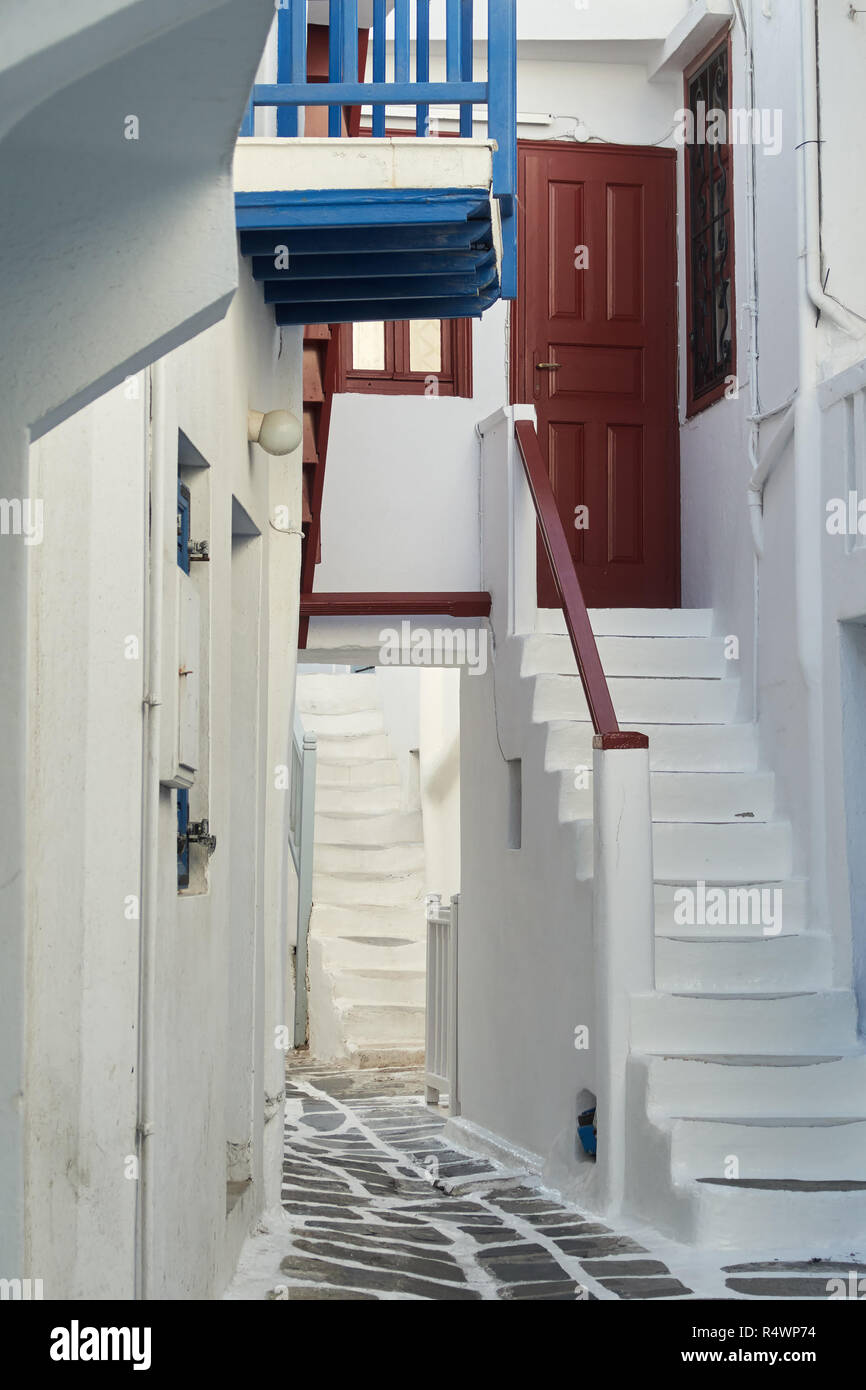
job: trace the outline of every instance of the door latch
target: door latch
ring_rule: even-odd
[[[190,822],[186,839],[189,844],[199,844],[205,849],[209,858],[215,852],[217,845],[217,837],[210,834],[208,819],[204,819],[198,822]]]
[[[536,370],[541,371],[549,371],[551,372],[561,370],[564,364],[553,362],[543,362],[537,364]]]

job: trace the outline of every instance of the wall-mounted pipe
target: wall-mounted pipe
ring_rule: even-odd
[[[763,494],[766,483],[781,458],[794,434],[796,414],[794,404],[788,406],[778,431],[761,457],[757,452],[757,425],[754,431],[749,450],[752,463],[752,472],[748,487],[748,503],[753,542],[756,555],[760,560],[764,553],[763,512]]]
[[[143,709],[143,775],[141,835],[138,1032],[138,1070],[136,1148],[138,1167],[135,1238],[135,1299],[148,1299],[152,1257],[153,1235],[150,1204],[155,1087],[152,1051],[155,1039],[156,941],[158,918],[160,774],[160,746],[163,669],[163,604],[165,561],[165,515],[168,460],[165,455],[165,364],[158,362],[148,372],[148,412],[145,468],[150,514],[144,537],[146,669]]]

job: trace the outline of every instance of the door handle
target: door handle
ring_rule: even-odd
[[[563,364],[552,362],[543,362],[536,365],[536,370],[541,371],[557,371],[562,369]]]

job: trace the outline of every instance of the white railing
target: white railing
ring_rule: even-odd
[[[306,732],[296,712],[293,732],[289,824],[289,846],[298,879],[298,895],[295,958],[295,988],[294,1043],[297,1048],[306,1044],[308,1003],[307,996],[307,961],[309,928],[312,906],[317,740],[316,733]]]
[[[457,1009],[459,896],[453,896],[450,905],[443,906],[441,897],[432,895],[427,897],[426,1045],[425,1068],[425,1091],[427,1104],[438,1103],[446,1093],[451,1116],[459,1114],[459,1103],[457,1079]]]

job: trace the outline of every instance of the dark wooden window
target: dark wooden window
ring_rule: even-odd
[[[401,395],[472,396],[472,320],[418,320],[409,322],[382,322],[344,325],[342,329],[338,383],[338,391]]]
[[[736,370],[733,200],[733,161],[730,141],[731,77],[730,40],[726,40],[701,57],[685,76],[685,106],[694,120],[685,146],[687,239],[688,383],[688,414],[692,416],[721,398]]]

